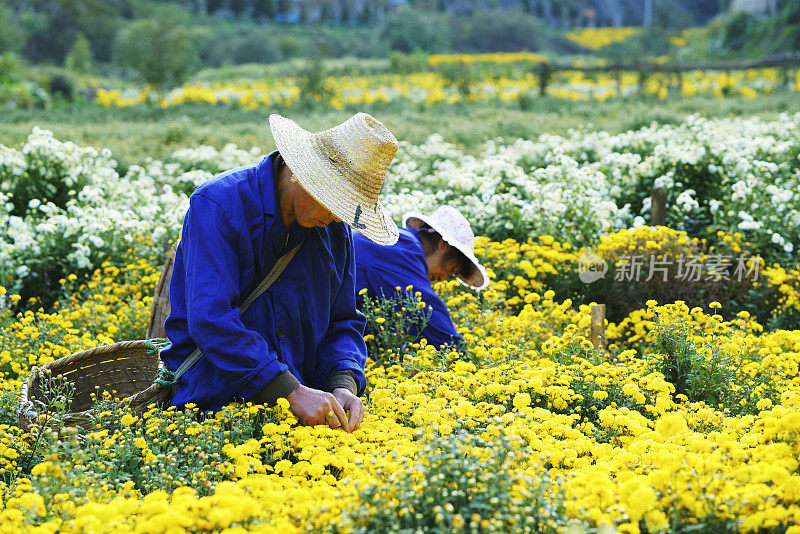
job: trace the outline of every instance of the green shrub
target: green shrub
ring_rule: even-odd
[[[389,49],[409,53],[417,49],[429,52],[440,52],[449,48],[449,30],[446,20],[441,16],[404,6],[389,13],[386,17],[382,28],[379,34],[382,41],[386,43]]]
[[[210,495],[219,481],[232,479],[231,459],[222,451],[227,443],[239,444],[263,436],[262,426],[274,419],[262,406],[252,412],[239,405],[227,408],[224,417],[206,419],[197,409],[154,411],[135,418],[109,395],[105,393],[97,398],[93,409],[100,427],[119,437],[111,447],[113,455],[103,453],[107,449],[102,440],[85,435],[79,437],[80,446],[61,456],[67,461],[82,466],[82,477],[119,488],[127,481],[133,481],[136,488],[145,493],[161,490],[169,491],[184,485],[192,487],[201,495]],[[279,459],[266,455],[263,460],[271,465]],[[142,454],[145,448],[153,454],[147,462]]]
[[[198,67],[199,55],[191,37],[191,31],[186,27],[174,24],[171,19],[164,17],[137,20],[119,32],[115,44],[115,57],[121,65],[132,69],[147,83],[162,86],[180,85]]]
[[[45,69],[42,73],[44,80],[43,86],[47,87],[51,96],[55,100],[59,99],[69,101],[73,101],[77,93],[77,82],[72,73],[64,69],[58,68],[53,68],[49,69]]]
[[[772,331],[781,329],[786,330],[795,330],[800,321],[800,269],[797,265],[784,267],[776,266],[770,267],[764,271],[762,280],[752,288],[743,304],[742,308],[757,318],[766,329]]]
[[[692,339],[692,330],[684,323],[658,317],[656,325],[656,337],[649,349],[649,358],[656,371],[662,373],[667,381],[675,386],[674,396],[683,395],[691,402],[703,402],[713,408],[722,410],[733,415],[756,414],[760,411],[755,404],[766,397],[774,403],[779,403],[780,397],[768,373],[758,367],[758,360],[728,354],[723,346],[724,338],[700,345]]]
[[[12,51],[7,51],[0,54],[0,82],[16,82],[20,81],[24,78],[24,74],[26,70],[25,61]]]
[[[372,485],[361,489],[359,507],[343,513],[342,524],[352,525],[354,533],[387,532],[413,533],[418,532],[479,532],[483,533],[498,532],[510,533],[523,532],[556,533],[564,516],[561,494],[545,468],[539,469],[536,478],[517,473],[514,467],[528,460],[519,444],[502,435],[489,441],[460,430],[449,436],[434,434],[426,439],[419,458],[414,465],[400,473],[386,473],[392,482]]]
[[[313,106],[317,103],[326,101],[333,93],[327,82],[327,69],[323,60],[319,56],[310,62],[300,72],[297,79],[298,87],[300,91],[300,101],[305,107],[309,107]]]
[[[247,63],[274,63],[282,60],[284,56],[280,46],[269,32],[258,29],[243,34],[234,41],[231,57],[234,63],[238,64]]]
[[[742,52],[747,46],[749,41],[748,37],[753,30],[757,21],[755,17],[749,13],[741,11],[728,14],[722,22],[718,37],[723,48],[736,53]]]
[[[92,71],[93,61],[92,54],[89,41],[82,32],[77,35],[71,50],[65,59],[64,67],[69,70],[80,73],[86,73]]]
[[[48,108],[52,104],[48,93],[34,77],[26,62],[15,53],[10,51],[0,54],[0,108],[23,109]]]
[[[46,109],[50,107],[52,102],[47,91],[31,81],[24,81],[19,83],[0,85],[0,108],[5,108],[29,110],[36,109]]]
[[[17,52],[21,50],[27,38],[28,33],[24,25],[20,24],[18,17],[5,2],[0,4],[0,52],[6,51]]]
[[[291,58],[303,56],[306,50],[306,45],[302,39],[290,34],[280,34],[274,37],[276,43],[279,47],[283,56],[288,59]]]
[[[70,407],[75,394],[75,385],[66,378],[60,375],[53,376],[49,369],[40,371],[39,380],[39,390],[42,395],[31,398],[32,406],[19,408],[31,409],[39,415],[27,430],[32,437],[33,443],[28,457],[20,462],[22,473],[29,473],[31,468],[43,458],[58,442],[58,432],[64,428],[63,416],[71,411]]]
[[[622,231],[615,234],[616,238],[603,236],[596,252],[609,265],[609,271],[604,278],[585,285],[577,275],[572,277],[572,290],[567,294],[579,302],[607,302],[607,316],[610,321],[619,321],[632,310],[645,308],[648,300],[653,299],[660,303],[670,303],[681,299],[689,306],[704,306],[714,300],[733,303],[730,309],[738,308],[746,299],[753,285],[752,277],[743,272],[741,278],[734,275],[739,254],[727,249],[719,248],[711,252],[705,242],[690,239],[683,233],[661,227],[644,227],[631,231]],[[718,268],[719,277],[708,269]],[[637,271],[636,263],[641,265],[641,270]],[[726,272],[729,279],[722,278]],[[730,262],[726,271],[726,262]]]
[[[365,330],[368,353],[371,358],[378,363],[385,364],[396,363],[395,359],[401,361],[407,345],[415,341],[427,325],[431,313],[431,309],[425,309],[422,302],[409,292],[398,291],[396,294],[379,298],[374,298],[364,295],[361,310],[367,318],[367,325]]]
[[[739,56],[756,57],[766,54],[795,53],[800,47],[800,5],[796,2],[784,2],[778,13],[760,19],[746,12],[727,12],[716,17],[707,28],[709,47],[717,52],[718,56],[725,57]]]
[[[455,28],[453,46],[458,50],[480,52],[515,52],[523,50],[534,51],[542,49],[545,44],[544,38],[545,28],[541,21],[531,15],[514,10],[491,10],[484,11],[464,19],[454,21]]]
[[[529,92],[520,92],[517,98],[517,102],[521,111],[531,111],[534,107],[537,96],[532,93],[528,91]]]
[[[424,53],[421,49],[416,49],[408,54],[398,51],[393,51],[389,53],[389,68],[392,73],[401,74],[408,74],[422,71],[426,69],[428,64],[428,55]]]
[[[6,390],[1,392],[0,393],[0,425],[17,425],[17,414],[18,404],[16,392],[12,390]],[[5,374],[0,371],[0,375]]]
[[[472,92],[472,88],[480,79],[477,69],[462,63],[448,63],[441,66],[438,69],[442,76],[446,79],[448,84],[454,86],[462,96],[466,97]]]

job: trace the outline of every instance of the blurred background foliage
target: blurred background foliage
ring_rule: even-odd
[[[185,104],[163,110],[155,101],[128,109],[107,109],[94,105],[100,89],[130,90],[143,96],[152,87],[163,95],[186,80],[203,85],[255,80],[274,83],[290,79],[302,90],[308,128],[320,127],[345,120],[353,109],[328,109],[319,103],[329,91],[328,77],[434,72],[467,96],[481,80],[538,76],[537,59],[513,63],[492,60],[480,62],[435,62],[436,55],[527,51],[557,63],[585,64],[642,61],[693,62],[747,59],[796,54],[800,47],[800,2],[784,0],[652,0],[653,11],[645,14],[641,0],[328,0],[0,0],[0,108],[3,114],[0,144],[15,145],[24,140],[34,124],[53,130],[58,136],[85,144],[110,147],[123,164],[149,156],[162,157],[187,144],[263,144],[265,128],[263,112],[217,105]],[[404,140],[421,143],[435,130],[447,140],[468,146],[491,137],[532,138],[544,132],[565,133],[571,128],[600,126],[614,132],[648,125],[678,123],[689,112],[715,116],[754,112],[772,114],[796,110],[796,98],[787,93],[759,91],[758,98],[673,98],[672,90],[666,100],[637,95],[599,107],[594,103],[524,95],[510,103],[492,102],[438,106],[436,113],[404,101],[360,104],[357,109],[380,114]],[[269,105],[276,112],[285,111],[278,101]]]
[[[657,56],[670,54],[676,59],[687,61],[750,58],[795,52],[800,48],[800,2],[785,0],[745,1],[741,0],[562,0],[436,0],[325,0],[314,2],[301,0],[5,0],[0,5],[0,53],[13,53],[23,64],[46,65],[84,75],[91,74],[167,86],[178,85],[200,69],[252,63],[274,63],[300,57],[337,57],[384,58],[391,52],[456,53],[534,51],[555,54],[589,54],[616,60],[640,59],[643,54]],[[594,51],[564,37],[567,30],[600,26],[642,27],[635,37]],[[669,38],[686,41],[677,49]]]

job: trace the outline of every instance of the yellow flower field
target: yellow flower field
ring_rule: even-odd
[[[549,57],[545,55],[528,52],[503,52],[499,53],[469,54],[431,54],[428,58],[428,64],[433,67],[450,63],[474,64],[481,63],[494,63],[498,64],[528,62],[535,63],[546,63],[550,61]]]
[[[566,33],[567,39],[585,48],[592,50],[598,50],[615,43],[620,43],[641,32],[641,28],[627,27],[608,27],[594,28],[586,27],[576,29]]]
[[[493,285],[479,296],[454,282],[437,285],[469,347],[469,359],[436,351],[422,342],[386,365],[368,361],[367,415],[361,429],[353,433],[299,425],[284,401],[273,409],[235,404],[212,416],[154,409],[137,416],[115,406],[108,395],[100,401],[95,432],[64,429],[60,436],[14,425],[13,395],[33,365],[143,331],[158,273],[155,259],[141,260],[132,255],[125,267],[104,266],[87,282],[65,280],[76,296],[55,308],[2,319],[0,365],[4,394],[0,410],[0,531],[76,532],[301,531],[581,532],[597,527],[619,532],[672,532],[684,528],[800,532],[800,330],[768,332],[746,312],[739,313],[715,302],[705,308],[652,302],[607,329],[609,349],[597,351],[588,340],[589,305],[576,305],[544,287],[548,277],[573,271],[579,251],[546,236],[524,243],[479,241],[476,253],[487,264]],[[645,228],[607,237],[603,254],[647,235],[650,249],[681,236]],[[766,278],[785,295],[785,306],[796,306],[800,285],[796,270],[775,270]]]
[[[94,102],[104,107],[123,107],[150,105],[165,108],[189,103],[200,104],[226,105],[248,109],[298,105],[303,97],[336,109],[369,105],[412,104],[426,106],[463,102],[516,103],[522,98],[535,97],[540,94],[540,82],[537,64],[551,61],[545,56],[524,52],[517,53],[430,55],[427,61],[432,68],[455,65],[464,68],[483,65],[522,65],[511,73],[502,75],[466,74],[447,75],[437,70],[407,74],[378,74],[367,76],[328,76],[324,83],[324,93],[303,95],[301,78],[283,78],[279,80],[235,80],[225,83],[188,82],[169,91],[156,91],[148,86],[138,89],[98,89]],[[626,71],[617,76],[611,73],[586,74],[580,71],[560,71],[549,76],[547,94],[552,97],[574,101],[602,101],[614,97],[624,97],[639,93],[663,99],[671,95],[693,96],[704,95],[719,97],[739,95],[749,98],[781,90],[800,91],[800,70],[786,80],[778,68],[763,68],[728,72],[698,71],[686,72],[679,81],[673,74],[655,73],[642,79],[639,72]],[[583,66],[580,62],[575,62],[575,68]]]

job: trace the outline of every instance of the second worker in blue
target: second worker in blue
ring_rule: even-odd
[[[449,206],[441,206],[431,215],[408,213],[403,217],[403,227],[398,228],[399,236],[397,243],[390,246],[380,246],[358,232],[353,232],[353,242],[355,251],[357,304],[362,306],[364,293],[371,298],[393,298],[398,290],[412,294],[419,292],[430,314],[427,324],[417,338],[425,338],[428,343],[440,348],[447,345],[462,349],[462,336],[457,332],[446,305],[432,287],[432,283],[454,276],[467,286],[481,290],[488,286],[488,277],[485,269],[474,256],[474,234],[468,221],[458,210]]]

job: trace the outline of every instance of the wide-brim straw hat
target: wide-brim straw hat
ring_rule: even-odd
[[[398,149],[398,142],[390,131],[379,121],[366,113],[358,113],[345,122],[327,130],[316,133],[308,132],[291,120],[276,114],[269,115],[270,128],[278,150],[300,184],[316,200],[340,219],[376,243],[383,245],[394,245],[398,239],[398,228],[378,199],[387,170]]]
[[[418,229],[424,223],[440,234],[443,240],[463,253],[471,262],[473,267],[469,275],[465,278],[458,276],[458,280],[464,284],[478,290],[484,289],[488,286],[489,280],[486,270],[477,259],[474,254],[474,235],[468,220],[456,209],[450,206],[441,206],[429,216],[413,212],[407,213],[403,216],[403,226]]]

